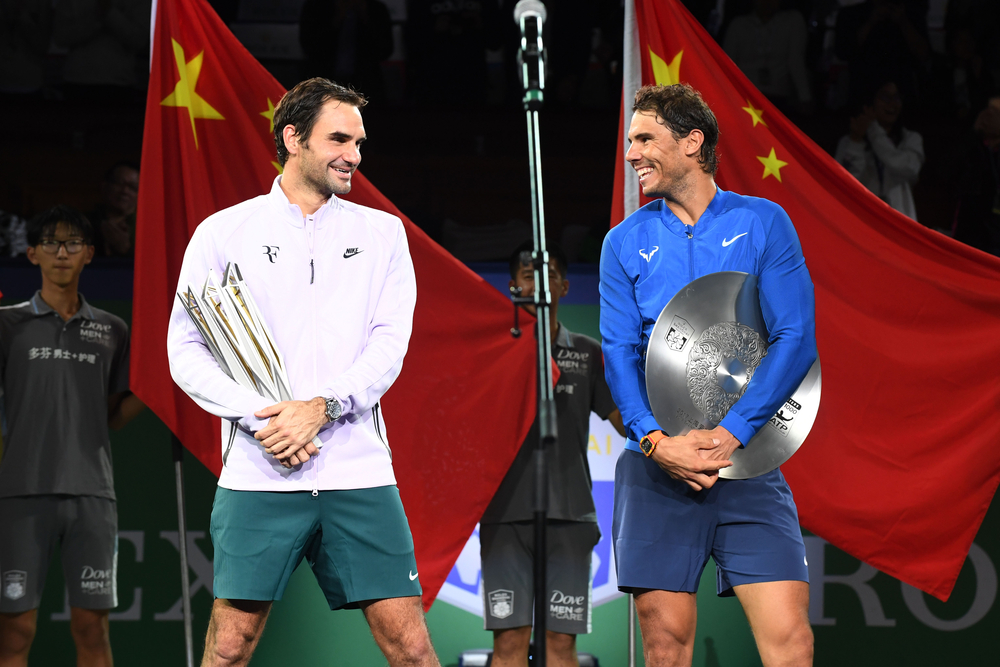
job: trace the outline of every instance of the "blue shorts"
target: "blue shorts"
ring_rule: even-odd
[[[718,480],[710,490],[696,492],[685,483],[671,478],[652,460],[639,453],[625,449],[618,459],[615,476],[613,535],[619,589],[626,593],[639,588],[695,593],[709,555],[717,562],[717,594],[731,597],[733,587],[744,584],[786,580],[809,581],[805,551],[792,494],[779,469],[749,480]]]

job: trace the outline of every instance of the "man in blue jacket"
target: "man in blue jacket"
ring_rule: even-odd
[[[608,382],[628,433],[627,446],[617,464],[613,532],[620,589],[635,594],[647,665],[691,665],[695,633],[697,584],[710,554],[718,565],[718,595],[736,595],[744,607],[765,665],[812,665],[813,640],[808,618],[808,573],[795,504],[780,469],[749,480],[720,480],[718,474],[738,447],[745,446],[797,387],[816,358],[813,288],[794,227],[785,212],[773,202],[723,191],[714,184],[719,132],[715,116],[696,91],[685,85],[643,87],[637,92],[628,136],[631,143],[626,158],[636,171],[645,196],[658,198],[623,221],[606,236],[601,257],[601,330]],[[660,311],[679,290],[695,278],[719,271],[743,271],[757,276],[762,311],[770,334],[768,352],[745,392],[716,428],[681,435],[664,433],[652,415],[645,389],[645,356],[650,335]]]

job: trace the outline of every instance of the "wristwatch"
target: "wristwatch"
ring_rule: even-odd
[[[642,437],[639,443],[640,448],[646,457],[650,457],[652,453],[655,449],[659,441],[668,437],[662,430],[656,430]]]
[[[330,422],[335,422],[342,416],[342,407],[339,401],[335,398],[329,397],[331,398],[324,398],[326,406],[325,411],[326,416]]]

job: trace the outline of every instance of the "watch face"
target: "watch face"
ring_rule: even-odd
[[[640,441],[639,445],[641,449],[646,456],[649,456],[653,448],[653,444],[648,436],[644,436]]]

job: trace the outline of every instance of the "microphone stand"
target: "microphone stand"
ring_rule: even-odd
[[[534,246],[532,257],[535,290],[532,297],[511,296],[515,310],[515,328],[511,331],[515,337],[521,335],[517,325],[517,309],[520,304],[533,303],[536,308],[537,371],[537,418],[540,436],[533,457],[533,467],[535,478],[533,499],[534,533],[533,585],[534,591],[534,651],[532,664],[542,667],[546,665],[547,596],[546,591],[546,528],[548,504],[548,475],[545,451],[547,446],[554,446],[557,440],[557,426],[553,386],[550,312],[551,298],[548,276],[548,254],[546,247],[538,113],[543,101],[544,75],[544,54],[541,31],[544,16],[530,10],[518,16],[522,37],[519,55],[525,92],[523,103],[526,112]]]

